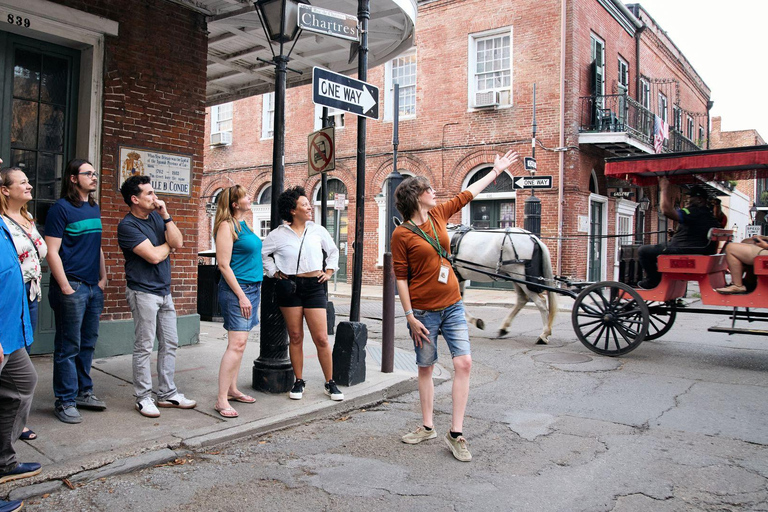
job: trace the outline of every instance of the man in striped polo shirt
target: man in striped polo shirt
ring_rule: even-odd
[[[101,410],[107,409],[105,403],[94,395],[90,372],[95,346],[98,338],[99,322],[104,303],[103,291],[107,281],[101,242],[102,228],[100,210],[93,196],[98,186],[98,174],[89,162],[77,158],[68,163],[62,178],[61,198],[49,210],[45,226],[45,237],[49,250],[47,258],[53,278],[50,284],[49,300],[54,313],[55,324],[53,388],[56,399],[54,413],[64,423],[80,423],[82,419],[78,408]]]

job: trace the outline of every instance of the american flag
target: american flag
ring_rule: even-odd
[[[668,123],[661,118],[655,114],[654,125],[654,149],[656,154],[662,153],[664,140],[669,138],[669,127]]]

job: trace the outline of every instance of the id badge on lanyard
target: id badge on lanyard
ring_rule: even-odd
[[[441,264],[441,266],[438,278],[438,282],[444,284],[448,282],[450,267],[444,264]]]

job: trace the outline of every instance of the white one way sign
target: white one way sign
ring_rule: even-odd
[[[336,73],[317,67],[313,67],[313,102],[317,104],[330,107],[371,118],[378,119],[379,113],[378,102],[379,92],[378,88],[370,84]]]

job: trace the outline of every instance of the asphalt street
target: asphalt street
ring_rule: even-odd
[[[267,509],[283,511],[440,510],[601,511],[768,510],[768,372],[768,341],[763,337],[733,337],[705,330],[712,324],[728,325],[728,318],[681,314],[672,330],[659,341],[647,342],[623,358],[605,358],[589,352],[574,336],[569,313],[560,312],[550,346],[534,345],[541,328],[539,313],[524,309],[504,339],[492,337],[506,310],[496,307],[472,307],[470,312],[490,322],[488,333],[471,327],[474,366],[465,432],[474,458],[469,464],[455,461],[441,439],[449,426],[451,380],[437,386],[435,423],[439,437],[415,446],[400,443],[400,436],[420,424],[418,394],[413,392],[364,410],[357,410],[257,437],[193,451],[171,463],[125,475],[103,479],[27,501],[26,510],[231,511]],[[402,319],[397,320],[397,346],[410,347]],[[370,338],[380,338],[381,326],[377,320],[367,320]],[[441,339],[440,362],[451,369],[448,351]]]

